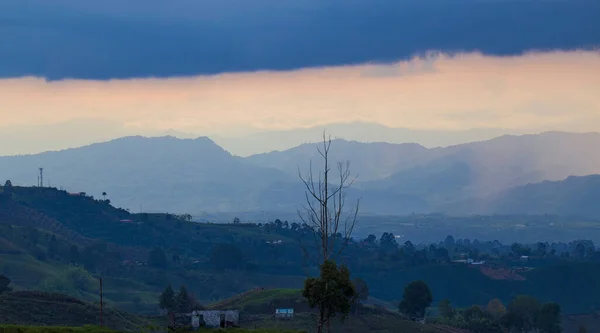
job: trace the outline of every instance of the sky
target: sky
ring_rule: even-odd
[[[361,122],[380,124],[389,127],[431,131],[460,131],[485,128],[524,132],[555,130],[584,132],[600,130],[600,2],[580,0],[302,0],[259,0],[250,2],[241,0],[170,1],[146,0],[54,0],[21,0],[0,2],[0,108],[0,143],[0,155],[26,153],[75,146],[131,134],[156,135],[171,133],[183,136],[240,136],[263,131],[290,130],[334,123]]]

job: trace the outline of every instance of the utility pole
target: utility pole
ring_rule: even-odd
[[[100,284],[100,325],[102,328],[103,324],[103,299],[102,282],[102,278],[101,276],[99,280]]]

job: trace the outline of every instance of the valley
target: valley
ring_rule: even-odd
[[[134,214],[113,207],[105,200],[71,195],[67,192],[51,188],[2,187],[0,210],[0,273],[12,279],[14,288],[63,293],[89,301],[98,301],[97,287],[99,277],[104,277],[105,301],[117,308],[138,313],[155,313],[159,294],[167,284],[187,286],[204,305],[255,288],[300,288],[306,276],[315,274],[315,268],[304,260],[301,248],[305,231],[301,224],[278,220],[267,223],[195,223],[175,214]],[[583,244],[583,255],[575,251],[576,242],[555,240],[544,245],[543,256],[529,263],[535,269],[521,274],[523,280],[492,279],[476,268],[449,262],[464,252],[483,257],[501,266],[523,265],[511,257],[517,253],[511,241],[501,242],[491,238],[445,237],[438,237],[434,240],[407,232],[401,239],[385,232],[381,235],[354,239],[340,260],[351,268],[354,275],[368,282],[371,298],[393,304],[401,298],[403,286],[415,279],[423,279],[430,285],[437,301],[448,297],[458,306],[486,303],[494,297],[508,302],[511,296],[525,293],[559,302],[565,313],[585,313],[593,310],[600,295],[600,284],[588,278],[600,273],[600,262],[589,237]],[[489,223],[498,224],[509,222],[515,224],[556,223],[556,234],[564,234],[566,229],[587,234],[586,228],[596,228],[593,223],[583,224],[563,218],[553,220],[549,217],[482,217],[480,228],[487,231]],[[535,251],[544,239],[522,242]],[[395,222],[391,220],[387,224],[377,222],[381,228],[393,227]],[[446,231],[438,226],[433,228],[441,235]],[[569,272],[568,281],[561,278],[563,272]],[[505,238],[516,236],[519,232],[509,232]],[[415,219],[411,228],[421,229]],[[439,217],[430,217],[431,221],[447,219]],[[564,229],[557,221],[565,221]]]

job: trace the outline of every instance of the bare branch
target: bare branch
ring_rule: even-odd
[[[345,190],[352,186],[357,178],[357,176],[352,177],[350,170],[350,161],[337,163],[338,179],[339,183],[330,185],[330,175],[329,156],[332,140],[324,131],[322,137],[322,145],[317,146],[317,152],[322,159],[323,165],[322,171],[319,172],[316,178],[312,168],[312,160],[310,163],[308,172],[305,176],[298,170],[298,174],[305,188],[305,197],[306,203],[303,207],[304,216],[298,211],[300,217],[304,224],[308,225],[320,246],[318,251],[322,256],[322,262],[340,254],[350,241],[357,219],[359,203],[349,212],[347,217],[343,218],[345,207]],[[338,244],[339,240],[343,244]]]

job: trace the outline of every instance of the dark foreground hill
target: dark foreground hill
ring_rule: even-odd
[[[0,324],[47,326],[71,326],[98,325],[100,321],[100,305],[85,302],[69,296],[51,293],[19,291],[21,292],[10,292],[0,295]],[[104,308],[104,326],[121,331],[136,331],[148,325],[147,321],[137,316],[110,308]]]
[[[242,314],[240,325],[252,332],[308,332],[314,330],[315,315],[306,305],[298,290],[253,290],[223,301],[213,304],[208,308],[223,309],[240,309]],[[40,327],[63,326],[79,327],[99,323],[99,306],[81,301],[65,295],[36,292],[10,292],[0,296],[0,330],[3,324],[36,326]],[[381,308],[363,307],[354,309],[352,315],[345,321],[334,320],[331,332],[376,332],[437,333],[448,332],[443,329],[415,323],[397,314]],[[128,313],[104,308],[104,326],[122,332],[134,332],[164,329],[164,323],[154,323]],[[297,312],[292,320],[279,320],[273,318],[274,309],[281,306],[293,306]],[[74,332],[101,332],[101,328],[90,329],[70,330]],[[29,332],[26,328],[19,332]]]

